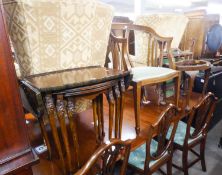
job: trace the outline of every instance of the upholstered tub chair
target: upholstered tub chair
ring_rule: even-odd
[[[4,7],[8,29],[16,54],[18,63],[20,67],[21,75],[26,76],[46,72],[70,68],[98,65],[104,66],[106,49],[108,42],[113,12],[111,7],[96,0],[58,0],[54,1],[46,0],[14,0],[9,3],[5,0]]]
[[[144,15],[138,16],[135,20],[135,24],[140,25],[146,26],[151,28],[162,37],[173,37],[173,39],[171,45],[172,50],[178,49],[188,22],[188,18],[185,15],[181,14],[154,14],[150,15]],[[136,58],[136,60],[134,60],[136,64],[134,65],[142,64],[146,65],[147,63],[147,59],[146,61],[147,55],[147,51],[142,48],[144,47],[135,47],[135,52],[140,53],[141,56]],[[147,41],[147,37],[141,40],[141,37],[135,34],[135,42],[143,43]],[[138,45],[140,44],[136,44],[134,45]]]
[[[94,66],[104,66],[111,25],[113,16],[113,9],[112,7],[97,0],[15,0],[3,0],[3,4],[8,32],[14,48],[16,60],[21,74],[20,79],[29,76],[54,71],[81,67]],[[81,112],[87,109],[91,106],[91,101],[84,99],[79,99],[79,101],[75,101],[75,112]],[[49,142],[45,141],[48,148],[50,147]],[[37,108],[33,112],[38,113]],[[51,156],[49,148],[49,156]],[[44,129],[45,128],[40,125]]]
[[[20,75],[22,77],[53,71],[79,67],[93,66],[97,65],[104,66],[106,52],[113,14],[113,10],[111,6],[102,3],[97,0],[56,0],[52,1],[48,0],[13,0],[9,2],[7,0],[3,0],[6,22],[8,27],[8,31],[15,51],[16,61],[19,65]],[[82,111],[87,108],[88,103],[78,103],[76,111]]]

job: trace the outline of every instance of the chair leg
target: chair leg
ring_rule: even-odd
[[[182,165],[184,173],[184,175],[188,175],[188,149],[184,150],[183,149],[182,158]]]
[[[167,175],[172,175],[172,156],[169,161],[168,159],[167,166]]]
[[[206,171],[205,156],[205,146],[206,140],[205,139],[201,142],[200,147],[200,156],[202,169],[205,173]]]
[[[140,108],[141,92],[141,86],[137,83],[136,82],[133,86],[133,90],[134,104],[135,120],[136,125],[135,130],[136,128],[136,134],[138,135],[140,132]]]

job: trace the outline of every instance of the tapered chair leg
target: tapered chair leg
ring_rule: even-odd
[[[203,140],[200,145],[200,153],[201,163],[202,169],[205,173],[206,171],[205,157],[205,146],[206,140]]]
[[[135,118],[136,128],[135,126],[137,136],[140,132],[140,108],[141,92],[141,85],[140,85],[137,83],[136,82],[133,86],[133,90],[134,102],[134,106]]]
[[[172,156],[171,158],[167,163],[167,175],[172,175]]]
[[[184,173],[184,175],[188,175],[188,148],[187,150],[183,150],[182,161],[182,165]]]

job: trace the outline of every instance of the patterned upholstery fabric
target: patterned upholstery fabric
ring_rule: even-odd
[[[149,78],[150,79],[155,78],[159,78],[170,74],[171,73],[175,73],[176,71],[172,69],[161,67],[135,67],[131,69],[131,71],[133,75],[133,80],[134,82],[138,82]]]
[[[155,30],[156,33],[163,37],[173,37],[173,40],[171,44],[171,48],[178,48],[184,32],[187,24],[188,23],[188,19],[185,15],[173,14],[155,14],[151,15],[146,15],[138,16],[135,21],[135,24],[141,25],[145,26],[150,27]],[[148,52],[147,50],[149,37],[147,34],[143,33],[135,33],[135,53],[136,57],[132,59],[136,67],[139,64],[147,65],[147,58]]]
[[[153,28],[160,36],[167,37],[173,37],[173,40],[171,46],[173,48],[178,48],[183,35],[187,24],[188,23],[188,19],[185,15],[179,14],[154,14],[150,15],[146,15],[138,16],[135,21],[136,24],[147,26]]]
[[[187,124],[181,121],[179,121],[178,125],[174,139],[174,142],[177,144],[182,146],[184,143],[184,141],[186,133]],[[172,131],[172,128],[170,127],[168,132],[167,135],[168,140],[170,136]],[[191,135],[193,133],[195,129],[192,127],[191,126],[190,130]],[[189,138],[188,143],[189,143],[193,140],[191,140]]]
[[[113,10],[111,6],[102,3],[96,0],[13,0],[9,1],[7,0],[3,0],[3,4],[9,33],[16,55],[17,61],[21,75],[24,76],[71,68],[99,65],[103,66],[105,62],[105,58],[113,14]],[[76,112],[80,112],[88,108],[91,103],[83,99],[76,102]]]
[[[129,164],[130,164],[142,170],[144,170],[144,167],[146,155],[146,143],[142,145],[138,148],[132,152],[131,151],[129,158],[129,162],[128,160]],[[158,143],[154,140],[152,139],[150,147],[150,153],[151,155],[156,153],[158,145]],[[150,165],[150,167],[155,164],[158,160],[154,161],[150,161],[149,167]],[[166,152],[165,154],[167,154]]]
[[[22,76],[24,76],[46,72],[70,68],[97,65],[104,65],[105,61],[105,57],[111,25],[113,15],[113,11],[111,7],[96,0],[26,0],[14,0],[9,3],[4,3],[4,7],[6,15],[6,19],[13,46],[14,46],[20,69]],[[8,2],[7,0],[3,0],[4,2]]]

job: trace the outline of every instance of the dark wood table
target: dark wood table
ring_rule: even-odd
[[[75,163],[76,170],[79,168],[78,141],[78,134],[76,133],[75,110],[74,112],[75,104],[75,100],[83,97],[92,100],[93,115],[96,138],[98,144],[102,143],[105,135],[104,130],[103,105],[103,94],[105,93],[109,103],[109,138],[112,138],[113,122],[115,123],[114,138],[121,138],[122,123],[123,117],[123,107],[124,93],[129,84],[131,77],[129,71],[120,71],[96,66],[94,67],[88,67],[71,69],[40,74],[27,77],[21,80],[21,84],[36,115],[39,121],[42,134],[48,149],[49,156],[51,159],[52,151],[52,145],[51,145],[47,134],[43,117],[45,112],[49,121],[56,149],[62,162],[62,166],[64,170],[64,173],[73,172],[72,159],[70,146],[72,142],[75,148],[74,154],[76,158]],[[62,143],[59,137],[58,129],[58,122],[60,127],[62,136]],[[68,131],[71,129],[72,140],[68,139]],[[67,119],[69,124],[69,128],[66,127]],[[66,158],[64,158],[64,151],[66,154]],[[67,164],[68,168],[65,168]],[[65,150],[62,149],[64,146]]]

